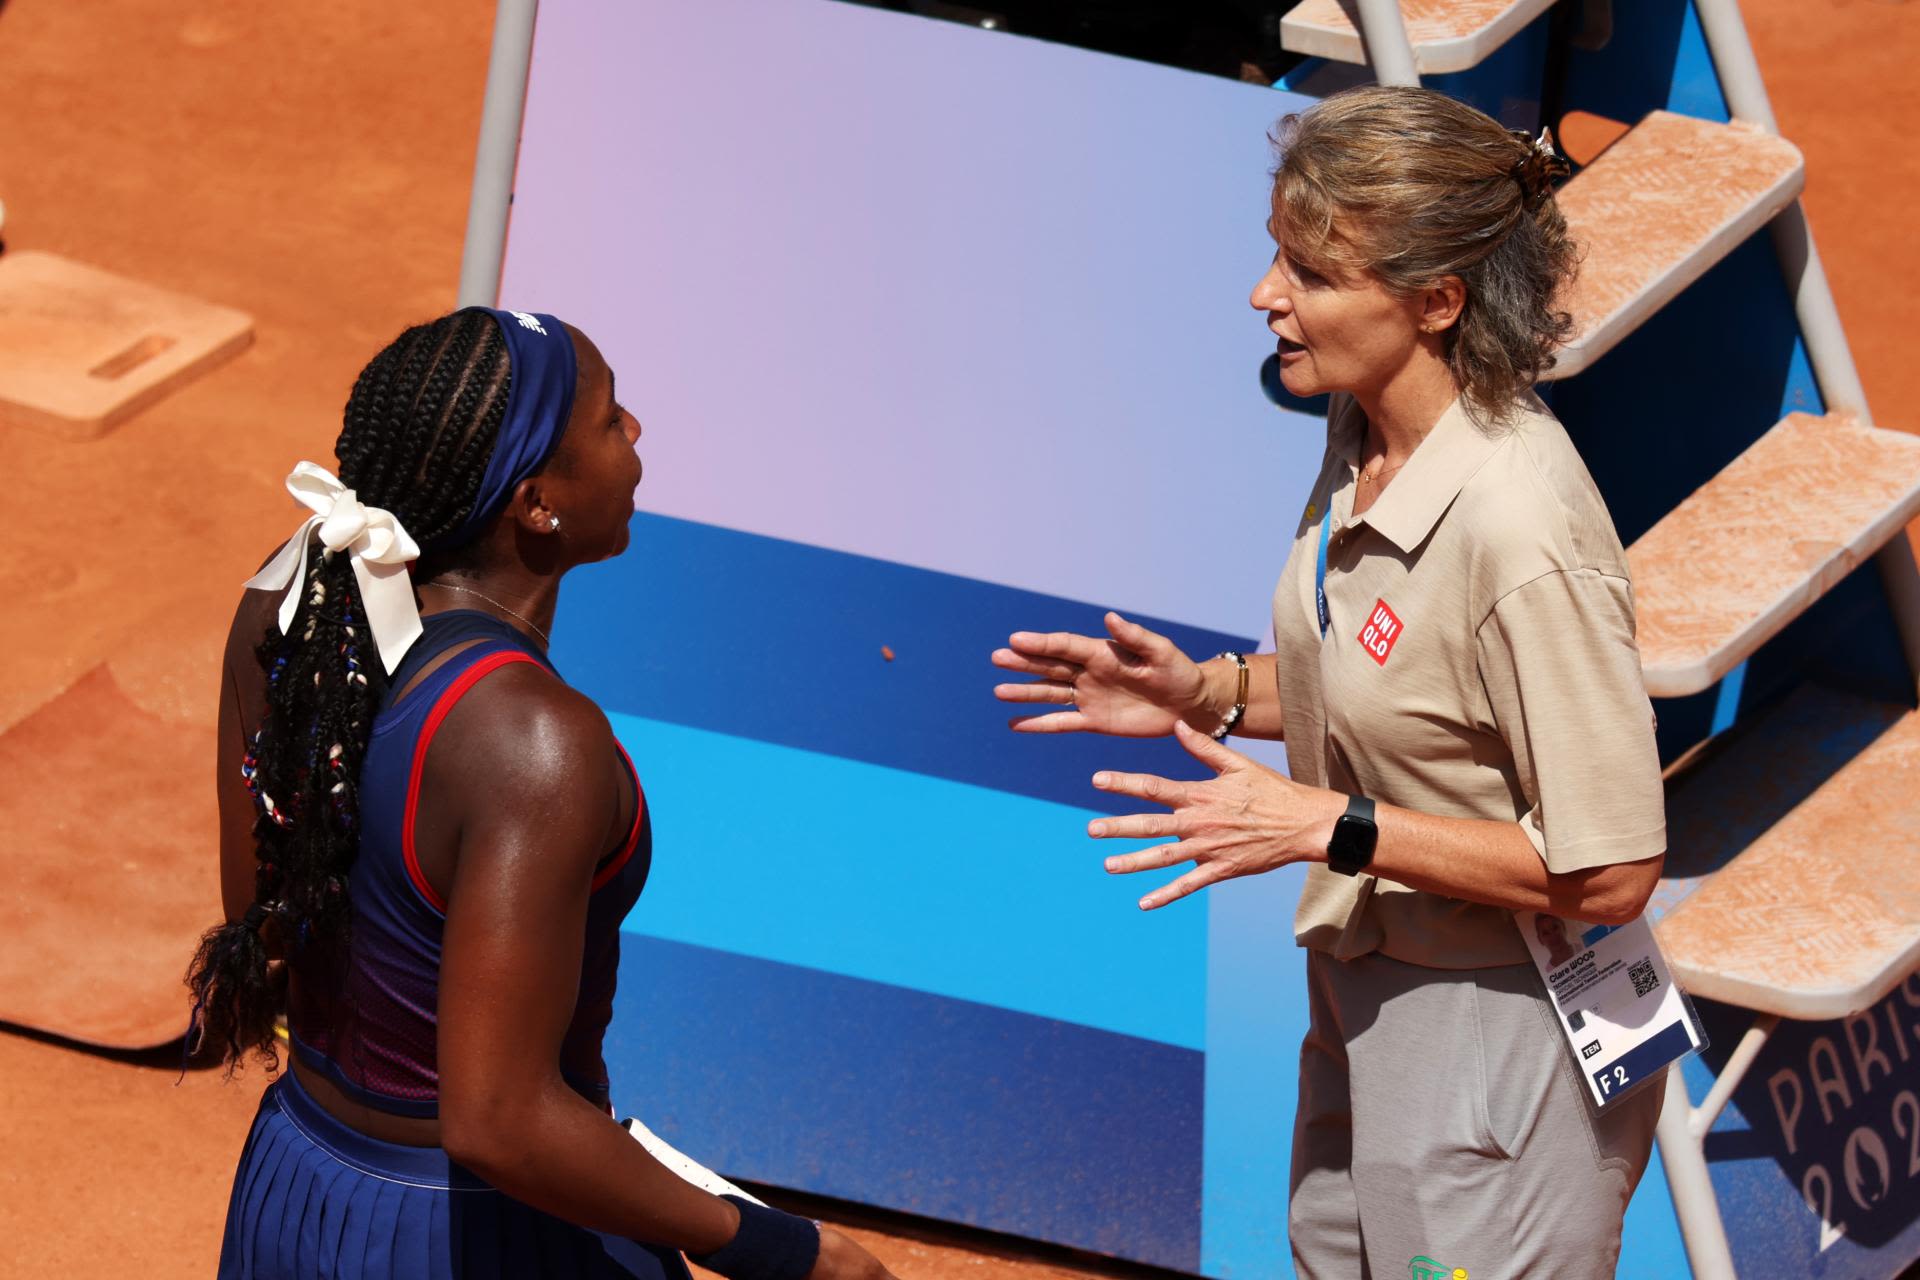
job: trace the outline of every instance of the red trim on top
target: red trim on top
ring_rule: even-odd
[[[517,663],[539,665],[533,657],[523,652],[509,651],[493,654],[478,660],[461,673],[437,699],[424,722],[414,748],[403,819],[402,834],[403,861],[410,881],[429,906],[444,916],[447,904],[430,884],[421,868],[416,849],[414,832],[422,777],[431,740],[457,701],[483,677],[504,666]]]
[[[637,772],[625,748],[616,739],[615,744],[634,783],[636,808],[632,828],[620,853],[596,874],[591,883],[591,891],[598,891],[615,878],[631,858],[637,847],[646,811],[645,797]]]

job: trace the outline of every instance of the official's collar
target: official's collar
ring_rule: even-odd
[[[1463,398],[1456,398],[1366,512],[1349,522],[1371,527],[1404,553],[1413,553],[1425,540],[1466,483],[1499,448],[1510,427],[1495,427],[1491,433],[1474,422]],[[1350,400],[1336,422],[1330,422],[1330,445],[1356,469],[1366,417],[1356,402]],[[1349,475],[1344,483],[1351,487],[1357,482]]]

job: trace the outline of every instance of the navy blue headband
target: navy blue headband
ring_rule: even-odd
[[[559,445],[572,409],[577,375],[577,360],[573,343],[563,323],[552,315],[475,307],[494,318],[509,348],[510,386],[506,409],[492,453],[469,515],[459,527],[435,543],[439,547],[455,546],[473,539],[499,514],[518,483],[541,468]]]

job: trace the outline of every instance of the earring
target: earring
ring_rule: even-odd
[[[550,517],[549,526],[549,531],[557,531],[560,526],[560,522],[558,516]]]

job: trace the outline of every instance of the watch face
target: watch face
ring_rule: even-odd
[[[1351,875],[1365,868],[1371,861],[1377,840],[1378,830],[1375,822],[1353,814],[1344,814],[1338,819],[1329,848],[1329,864],[1334,870]]]

